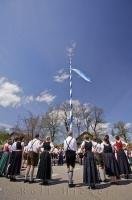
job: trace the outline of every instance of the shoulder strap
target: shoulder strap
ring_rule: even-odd
[[[66,142],[67,146],[67,150],[70,150],[70,144],[73,138],[72,137],[68,144],[67,139]]]
[[[33,149],[33,143],[34,145],[37,140],[34,140],[31,145],[30,149],[34,150]]]

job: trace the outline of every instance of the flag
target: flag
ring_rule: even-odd
[[[89,82],[91,82],[90,78],[89,78],[83,73],[79,70],[77,69],[73,68],[71,69],[75,72],[86,81]]]

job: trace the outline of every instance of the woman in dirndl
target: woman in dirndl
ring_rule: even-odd
[[[16,175],[19,175],[20,173],[22,158],[22,147],[21,140],[18,138],[16,138],[14,143],[12,145],[11,150],[12,148],[12,153],[11,153],[9,165],[8,170],[8,174],[10,178],[10,181],[16,181]]]
[[[120,177],[118,164],[116,159],[115,156],[113,145],[110,143],[109,139],[109,135],[105,135],[104,139],[101,145],[104,159],[105,171],[107,175],[111,178],[111,184],[118,184],[117,181]]]
[[[95,184],[98,183],[98,174],[97,170],[96,163],[94,156],[94,153],[92,151],[92,145],[93,147],[92,140],[91,142],[88,135],[85,135],[84,138],[84,140],[82,144],[81,143],[81,148],[83,152],[84,150],[84,160],[83,177],[83,183],[87,185],[88,185],[89,190],[90,189],[95,189]]]
[[[52,170],[51,165],[51,157],[50,153],[53,149],[53,143],[52,145],[51,140],[49,136],[48,137],[47,135],[46,140],[42,145],[41,148],[43,148],[43,150],[41,154],[40,153],[40,158],[37,174],[37,178],[42,180],[43,181],[39,184],[44,185],[48,185],[48,180],[52,179],[51,178],[51,174]]]
[[[127,146],[127,143],[126,143],[122,141],[121,140],[119,136],[116,136],[115,138],[116,140],[114,144],[114,147],[116,151],[116,155],[119,168],[120,174],[120,175],[124,175],[126,179],[127,178],[128,180],[129,176],[129,175],[131,172],[130,163],[129,165],[128,159],[124,151],[124,150]]]
[[[0,176],[6,175],[6,172],[9,160],[10,156],[11,145],[11,141],[9,140],[8,142],[4,144],[2,158],[1,156],[0,163]]]

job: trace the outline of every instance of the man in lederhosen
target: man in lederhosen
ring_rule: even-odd
[[[25,174],[25,178],[24,183],[28,182],[29,180],[29,183],[33,183],[34,182],[33,177],[34,173],[34,169],[37,165],[38,164],[39,156],[40,145],[41,143],[39,139],[39,134],[37,134],[34,139],[29,142],[28,145],[28,149],[27,162],[27,166]],[[28,181],[28,177],[30,171],[30,178]]]
[[[71,131],[68,133],[68,137],[64,140],[64,148],[66,159],[67,168],[68,176],[68,183],[69,187],[74,187],[73,180],[73,172],[75,165],[76,155],[77,145],[76,140],[77,139],[73,138],[73,133]]]

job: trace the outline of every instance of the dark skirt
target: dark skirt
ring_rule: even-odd
[[[2,155],[2,157],[0,161],[0,175],[5,175],[6,174],[7,164],[8,166],[9,157],[10,153],[8,152],[4,152]]]
[[[115,157],[114,153],[105,153],[103,154],[104,160],[105,170],[106,174],[110,176],[114,176],[119,177],[120,173],[119,175],[119,169],[117,161]]]
[[[71,150],[67,150],[66,153],[66,161],[67,167],[72,166],[74,169],[75,165],[76,157],[76,152]]]
[[[119,168],[120,174],[124,174],[127,175],[131,173],[131,170],[130,165],[128,161],[127,157],[124,151],[125,150],[119,150],[117,153],[117,159]]]
[[[8,175],[12,175],[10,176],[15,175],[19,175],[20,173],[21,166],[22,156],[22,151],[14,151],[11,153],[10,160],[8,170]]]
[[[89,186],[95,185],[98,181],[98,174],[96,165],[96,161],[95,161],[93,152],[87,152],[84,157],[84,162],[83,177],[83,183],[84,183]]]
[[[40,179],[44,180],[51,179],[51,157],[49,152],[47,151],[45,151],[41,153],[40,158],[38,169],[37,176],[38,179]]]

